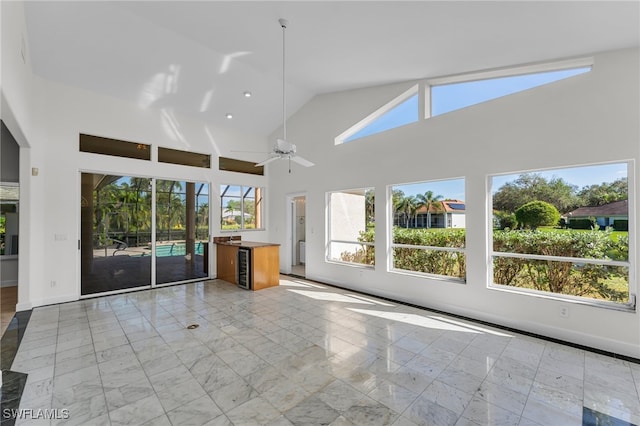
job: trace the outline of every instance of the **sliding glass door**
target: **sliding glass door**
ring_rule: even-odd
[[[151,179],[125,176],[81,173],[81,294],[85,295],[146,286],[151,286],[151,222],[152,214]]]
[[[156,273],[156,283],[160,284],[177,282],[208,277],[209,203],[209,185],[205,183],[167,180],[156,180],[156,242],[155,251]]]
[[[81,173],[81,296],[179,282],[208,277],[209,203],[209,184],[200,182],[157,180],[149,178],[88,173]]]

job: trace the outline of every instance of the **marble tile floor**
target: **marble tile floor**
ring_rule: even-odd
[[[304,264],[298,264],[296,265],[292,265],[291,268],[291,275],[298,277],[306,277],[305,273],[306,273]]]
[[[16,311],[15,310],[17,302],[17,286],[13,286],[9,287],[0,287],[0,336],[3,334],[11,322]]]
[[[105,425],[442,425],[534,425],[640,424],[640,364],[591,352],[300,279],[281,276],[281,286],[253,292],[217,280],[104,297],[34,309],[25,334],[12,365],[12,370],[28,374],[16,421],[18,425],[44,424]],[[51,420],[41,418],[47,413],[58,418]]]
[[[23,311],[14,314],[6,329],[3,333],[0,339],[0,369],[1,373],[0,390],[0,426],[11,426],[15,424],[15,419],[12,415],[8,415],[6,410],[11,410],[18,409],[23,391],[26,384],[27,374],[10,370],[14,360],[30,319],[31,311]]]

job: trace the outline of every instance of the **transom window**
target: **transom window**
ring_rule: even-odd
[[[336,138],[335,143],[338,144],[348,142],[415,122],[419,121],[419,105],[418,86],[416,85],[389,102],[344,132]]]
[[[528,65],[497,70],[485,71],[468,74],[430,79],[426,83],[426,88],[421,93],[417,84],[373,112],[335,138],[335,145],[360,139],[367,136],[397,128],[420,120],[420,104],[424,105],[424,118],[429,118],[516,93],[590,72],[593,65],[593,58],[585,58],[533,65]]]

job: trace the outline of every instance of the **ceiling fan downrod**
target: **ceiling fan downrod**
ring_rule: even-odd
[[[285,33],[288,23],[287,19],[281,18],[278,21],[282,29],[282,87],[283,97],[282,95],[283,103],[282,111],[283,123],[283,138],[286,142],[287,138],[286,125],[286,50],[285,39],[286,41]]]

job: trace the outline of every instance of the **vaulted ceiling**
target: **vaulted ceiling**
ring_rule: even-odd
[[[599,51],[640,46],[640,9],[638,1],[494,1],[411,1],[291,1],[285,2],[251,1],[26,1],[25,6],[28,53],[35,73],[44,78],[134,102],[142,108],[168,108],[174,113],[197,117],[218,126],[227,126],[266,136],[282,123],[282,32],[277,19],[283,17],[290,21],[286,31],[287,109],[290,114],[317,94],[414,79],[426,78],[589,54]],[[251,98],[243,96],[244,91],[251,91]]]

